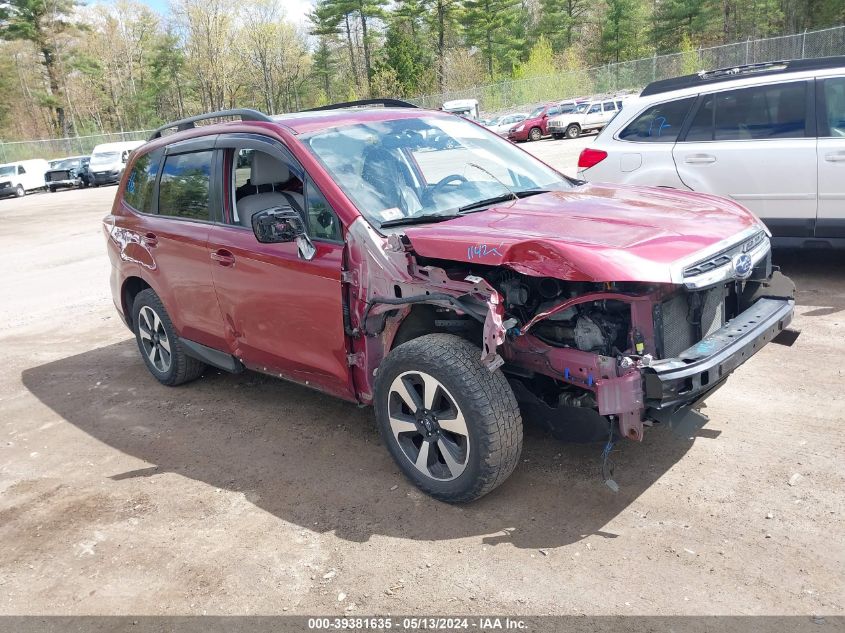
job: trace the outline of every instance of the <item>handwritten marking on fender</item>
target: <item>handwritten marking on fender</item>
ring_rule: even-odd
[[[474,246],[469,246],[467,250],[467,259],[470,260],[494,255],[502,257],[502,253],[497,249],[501,248],[502,244],[492,248],[486,244],[479,244]]]

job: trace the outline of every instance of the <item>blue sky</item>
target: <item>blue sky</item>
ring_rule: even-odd
[[[281,5],[285,11],[286,18],[298,25],[304,25],[307,20],[305,16],[311,9],[314,3],[310,0],[280,0]],[[164,14],[168,12],[169,0],[139,0],[149,6],[159,13]]]

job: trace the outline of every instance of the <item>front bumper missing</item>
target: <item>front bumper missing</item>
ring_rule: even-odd
[[[792,320],[794,300],[783,298],[761,298],[750,307],[720,328],[674,358],[656,361],[644,369],[644,405],[656,414],[650,417],[661,418],[659,412],[663,412],[701,401],[722,384],[729,374],[782,332]]]

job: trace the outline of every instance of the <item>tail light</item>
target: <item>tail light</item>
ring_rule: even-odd
[[[603,160],[608,156],[607,152],[603,150],[591,148],[584,148],[579,156],[578,163],[578,168],[589,168],[597,164]]]

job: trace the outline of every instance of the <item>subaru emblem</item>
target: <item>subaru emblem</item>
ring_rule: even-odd
[[[744,279],[750,276],[753,268],[753,263],[751,257],[745,253],[734,256],[733,261],[733,266],[735,274],[739,278]]]

